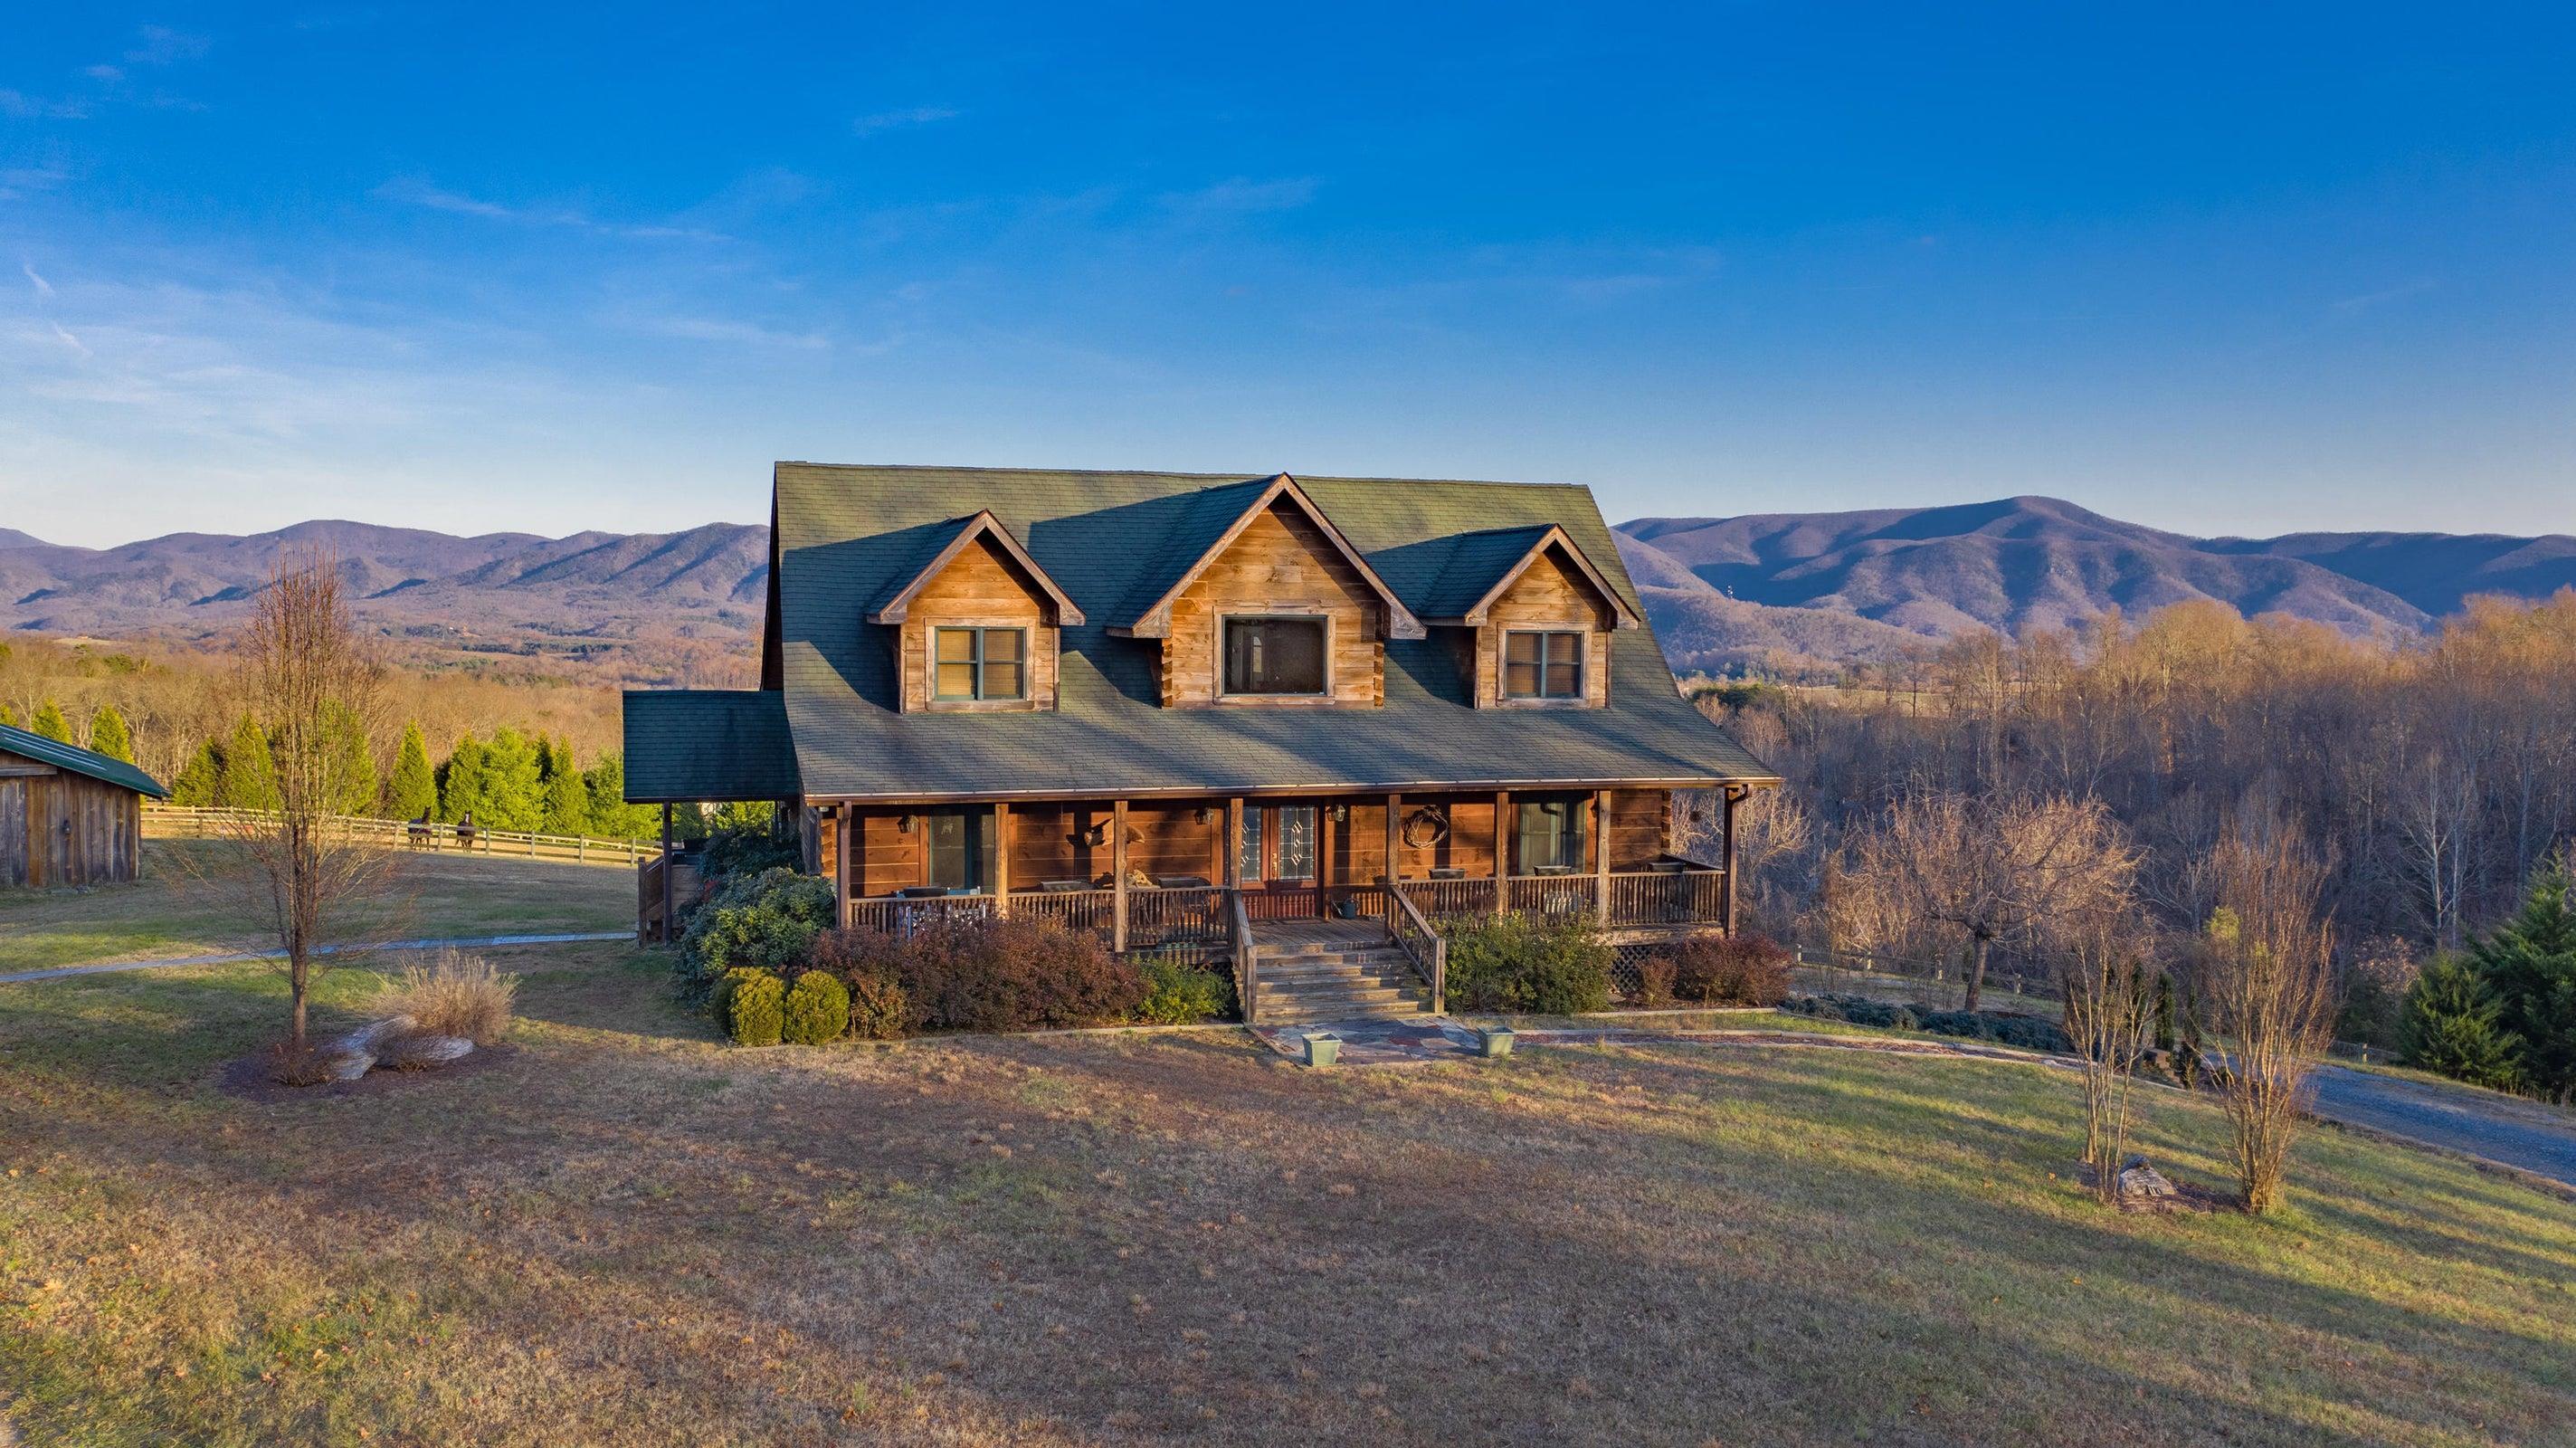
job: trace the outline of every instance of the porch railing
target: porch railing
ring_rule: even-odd
[[[1447,942],[1393,880],[1382,882],[1380,898],[1391,933],[1421,977],[1429,993],[1431,1012],[1445,1015],[1445,974]]]
[[[1326,918],[1383,919],[1401,938],[1409,915],[1433,923],[1491,915],[1499,889],[1508,909],[1548,919],[1591,917],[1613,927],[1716,923],[1724,914],[1723,871],[1697,868],[1677,871],[1621,872],[1604,877],[1589,874],[1401,881],[1391,887],[1400,904],[1391,910],[1388,883],[1297,885],[1231,891],[1223,886],[1139,887],[1127,892],[1129,950],[1231,947],[1231,915],[1238,909],[1246,922]],[[900,935],[935,920],[996,914],[997,900],[989,895],[857,899],[849,904],[852,924]],[[1013,891],[1008,902],[1012,916],[1046,920],[1109,940],[1114,930],[1116,892],[1107,888],[1072,891]]]

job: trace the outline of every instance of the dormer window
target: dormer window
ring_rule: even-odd
[[[1506,697],[1517,699],[1580,699],[1584,696],[1585,633],[1580,631],[1547,631],[1513,630],[1506,632],[1504,682]]]
[[[1026,696],[1027,630],[1019,628],[989,627],[941,627],[936,629],[936,699],[943,701],[989,701],[1018,700]]]
[[[1224,692],[1229,695],[1320,696],[1329,692],[1327,669],[1329,621],[1320,616],[1264,616],[1224,618]]]

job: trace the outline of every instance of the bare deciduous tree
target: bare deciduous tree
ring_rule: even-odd
[[[1955,791],[1922,791],[1899,798],[1881,823],[1855,836],[1841,881],[1868,901],[1851,907],[1859,914],[1893,922],[1942,927],[1963,941],[1968,954],[1965,1008],[1977,1010],[1992,950],[1998,943],[2035,944],[2055,929],[2090,920],[2126,899],[2138,863],[2135,852],[2099,800],[2063,797],[1973,798]]]
[[[2136,1065],[2150,1044],[2155,1028],[2158,973],[2143,946],[2148,933],[2123,913],[2102,916],[2074,931],[2065,944],[2063,1025],[2080,1061],[2086,1112],[2085,1162],[2093,1169],[2096,1191],[2107,1205],[2118,1202],[2118,1179],[2126,1149],[2130,1096]]]
[[[394,852],[357,838],[334,822],[352,788],[350,772],[357,765],[343,745],[351,724],[368,731],[382,726],[383,670],[352,621],[348,596],[331,556],[312,553],[283,555],[258,599],[240,650],[241,682],[248,709],[270,741],[279,807],[272,815],[241,817],[226,827],[233,856],[210,870],[207,879],[244,897],[263,934],[284,955],[291,994],[290,1049],[305,1048],[310,981],[330,963],[319,948],[327,942],[346,943],[385,923],[381,907],[395,866]]]
[[[2192,985],[2201,1012],[2225,1056],[2216,1080],[2233,1130],[2235,1164],[2246,1210],[2260,1214],[2279,1204],[2284,1196],[2288,1157],[2314,1064],[2330,1043],[2335,1003],[2331,931],[2318,906],[2328,868],[2291,825],[2274,821],[2240,822],[2225,833],[2209,858],[2217,905],[2200,941]]]

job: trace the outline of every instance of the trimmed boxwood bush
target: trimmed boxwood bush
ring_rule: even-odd
[[[1516,912],[1492,917],[1451,921],[1447,926],[1448,954],[1447,991],[1450,1006],[1464,1010],[1543,1014],[1574,1014],[1607,1009],[1610,997],[1609,971],[1614,952],[1589,920],[1579,918],[1550,922]]]
[[[1990,1041],[2036,1051],[2064,1054],[2072,1050],[2071,1043],[2057,1023],[2028,1015],[2001,1012],[1929,1011],[1852,995],[1799,996],[1779,1003],[1782,1011],[1884,1029],[1917,1029],[1936,1034]]]
[[[1915,1011],[1908,1007],[1851,995],[1828,994],[1820,996],[1801,996],[1782,1001],[1780,1010],[1824,1019],[1839,1020],[1880,1029],[1918,1029],[1920,1023]]]
[[[719,989],[720,1020],[730,1039],[743,1046],[767,1046],[781,1043],[786,985],[777,975],[765,970],[738,968],[725,976]]]
[[[678,964],[685,994],[702,999],[731,968],[755,968],[783,974],[802,964],[817,935],[830,925],[835,911],[832,882],[786,869],[771,869],[730,878],[691,917],[681,942]]]
[[[1686,941],[1671,951],[1670,995],[1677,1001],[1694,1004],[1767,1007],[1778,1004],[1789,996],[1791,953],[1764,935],[1702,936]]]
[[[1149,958],[1142,968],[1148,992],[1137,1012],[1137,1020],[1153,1024],[1192,1024],[1232,1015],[1237,1009],[1233,982],[1227,974],[1173,960]]]
[[[808,970],[798,976],[786,994],[783,1007],[782,1038],[786,1044],[821,1045],[838,1039],[847,1032],[850,1022],[850,993],[844,984],[827,970]]]

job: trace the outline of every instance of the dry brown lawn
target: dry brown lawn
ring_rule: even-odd
[[[0,989],[0,1412],[26,1444],[678,1444],[1266,1442],[1551,1443],[2452,1444],[2565,1443],[2576,1420],[2576,1208],[2437,1158],[2321,1129],[2300,1149],[2294,1212],[2281,1218],[2105,1216],[2066,1180],[2077,1127],[2073,1082],[2035,1066],[1731,1048],[1533,1049],[1503,1064],[1309,1073],[1224,1032],[983,1039],[883,1048],[732,1050],[665,1003],[658,965],[617,946],[509,952],[524,979],[515,1055],[489,1071],[357,1096],[254,1105],[209,1084],[280,1017],[274,973],[241,966]],[[2143,1147],[2186,1179],[2221,1179],[2215,1113],[2169,1095],[2149,1104]],[[337,972],[325,999],[344,1014],[366,981]]]

